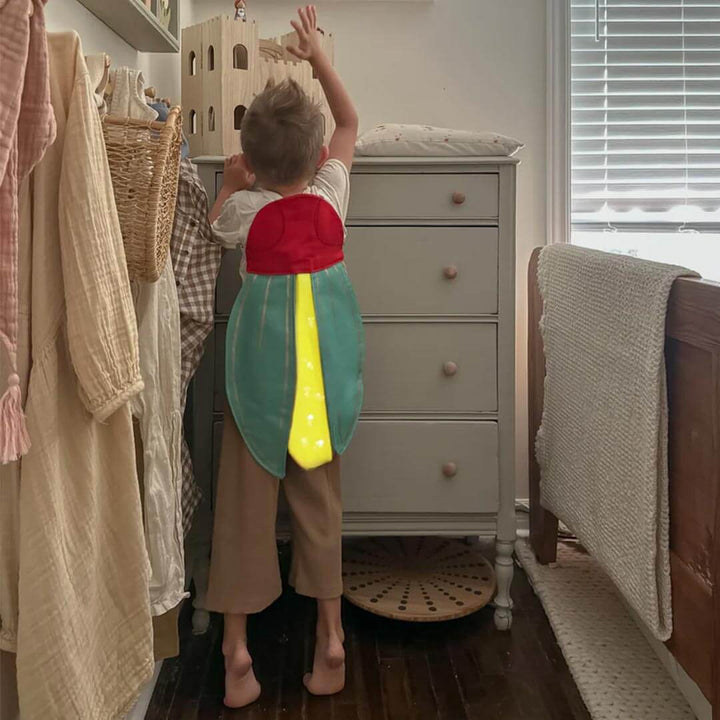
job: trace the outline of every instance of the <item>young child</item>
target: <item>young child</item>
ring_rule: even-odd
[[[351,100],[321,47],[314,6],[299,9],[299,21],[291,21],[300,43],[287,49],[300,59],[309,61],[324,90],[337,127],[327,148],[323,144],[323,118],[317,105],[292,80],[268,87],[256,97],[244,116],[241,129],[243,154],[226,160],[222,189],[209,216],[216,236],[226,248],[244,246],[247,271],[228,324],[226,340],[227,403],[219,475],[207,608],[225,614],[223,650],[226,666],[226,706],[241,707],[259,698],[260,690],[247,646],[247,616],[268,607],[282,592],[275,535],[278,488],[281,478],[292,517],[293,547],[290,580],[297,592],[317,599],[318,612],[313,670],[303,680],[309,692],[326,696],[344,688],[345,672],[341,610],[341,500],[338,456],[347,448],[357,422],[362,400],[363,331],[357,305],[343,263],[344,220],[349,198],[349,174],[359,122]]]

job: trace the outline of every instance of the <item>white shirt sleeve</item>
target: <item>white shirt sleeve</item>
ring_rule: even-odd
[[[227,199],[223,205],[220,215],[212,225],[212,229],[216,242],[227,249],[234,249],[240,245],[244,249],[250,227],[255,216],[263,203],[260,197],[260,193],[245,190],[236,192]]]
[[[347,167],[339,159],[330,159],[318,170],[310,188],[311,192],[322,197],[332,205],[344,223],[347,214],[350,191],[350,179]]]

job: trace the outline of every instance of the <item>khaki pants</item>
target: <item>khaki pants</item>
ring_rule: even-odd
[[[258,465],[247,448],[230,412],[226,408],[216,502],[207,608],[215,612],[251,614],[259,612],[272,603],[282,592],[276,541],[276,523],[279,480]],[[342,595],[341,537],[342,521],[340,466],[337,455],[330,463],[310,471],[303,470],[288,457],[287,475],[282,482],[290,510],[292,527],[292,554],[290,582],[298,593],[315,598],[330,599]]]

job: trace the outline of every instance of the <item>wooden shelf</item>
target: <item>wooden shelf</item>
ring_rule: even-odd
[[[162,26],[151,10],[142,3],[135,0],[78,0],[89,10],[119,36],[137,50],[148,52],[179,52],[179,40],[172,32]],[[171,29],[177,28],[177,2],[173,0],[171,4],[172,8]]]

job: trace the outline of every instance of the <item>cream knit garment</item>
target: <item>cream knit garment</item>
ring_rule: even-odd
[[[666,306],[672,283],[678,277],[696,274],[690,270],[572,246],[556,245],[545,248],[539,256],[538,278],[545,309],[541,323],[546,362],[544,411],[536,448],[542,475],[541,503],[569,526],[608,574],[636,612],[661,641],[669,638],[672,631],[671,589],[670,585],[667,438],[668,426],[664,350]]]
[[[107,112],[115,116],[127,117],[152,121],[157,119],[158,115],[157,111],[150,107],[145,100],[144,93],[145,84],[142,72],[126,67],[120,67],[110,72],[110,81],[112,92]]]

